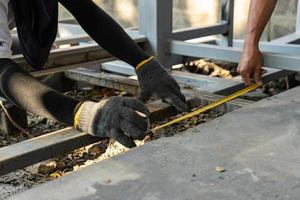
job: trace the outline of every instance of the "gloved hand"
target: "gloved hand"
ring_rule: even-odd
[[[182,112],[186,112],[189,111],[184,95],[181,93],[180,88],[178,84],[174,79],[162,66],[154,57],[149,58],[149,59],[142,62],[136,67],[136,71],[138,78],[140,86],[139,99],[144,102],[150,99],[153,94],[154,93],[160,97],[164,101],[171,104],[173,106],[178,110]]]
[[[80,106],[75,115],[74,120],[74,126],[79,130],[95,136],[102,137],[109,137],[114,139],[123,145],[127,147],[131,148],[136,146],[134,139],[140,140],[144,139],[149,131],[149,119],[148,121],[149,112],[142,102],[137,99],[131,98],[113,97],[106,100],[103,100],[98,103],[93,102],[89,101],[85,102]]]

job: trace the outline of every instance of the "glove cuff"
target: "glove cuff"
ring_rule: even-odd
[[[92,135],[95,135],[96,131],[96,128],[95,123],[96,115],[99,111],[99,108],[101,111],[101,108],[105,105],[106,101],[106,100],[96,103],[91,101],[83,102],[78,109],[74,117],[74,127],[80,131],[82,131]]]
[[[152,55],[151,57],[145,60],[144,60],[138,64],[135,68],[136,71],[139,71],[142,67],[153,59],[155,59],[154,55],[153,57]]]

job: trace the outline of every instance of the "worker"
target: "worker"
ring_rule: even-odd
[[[149,112],[143,103],[147,101],[154,93],[163,100],[169,103],[182,112],[188,111],[188,107],[177,83],[162,66],[156,58],[150,56],[137,45],[114,20],[91,0],[0,0],[0,89],[5,98],[17,106],[32,113],[72,125],[79,130],[98,137],[111,137],[127,147],[135,147],[134,139],[142,140],[147,135]],[[12,53],[11,48],[12,42],[10,30],[16,26],[23,55],[31,66],[36,69],[41,68],[47,59],[52,45],[56,37],[58,16],[58,2],[62,4],[76,19],[85,31],[102,47],[116,57],[135,67],[140,85],[139,100],[135,98],[114,97],[98,102],[87,101],[80,102],[48,87],[30,75],[11,59]]]
[[[259,41],[263,31],[273,12],[277,2],[277,0],[251,0],[248,22],[246,31],[244,47],[241,56],[239,65],[237,69],[238,73],[240,73],[246,85],[250,85],[254,83],[254,82],[258,84],[262,84],[261,78],[263,70],[262,71],[263,57],[261,52],[259,49]]]

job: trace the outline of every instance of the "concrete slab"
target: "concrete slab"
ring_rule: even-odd
[[[225,115],[217,119],[189,130],[184,135],[158,140],[119,156],[110,159],[64,177],[15,196],[9,199],[52,200],[96,200],[100,199],[111,200],[194,200],[234,200],[279,200],[298,200],[300,195],[300,87],[291,90]],[[218,173],[214,170],[219,165],[227,170],[222,173]]]

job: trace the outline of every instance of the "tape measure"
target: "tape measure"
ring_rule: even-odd
[[[214,108],[227,102],[243,95],[256,89],[260,87],[262,85],[255,84],[241,90],[234,93],[230,95],[220,99],[208,105],[198,109],[192,112],[180,117],[173,120],[171,120],[171,121],[151,129],[151,132],[155,132],[163,128],[167,127],[185,120],[190,118],[196,115],[198,115],[204,112]]]

